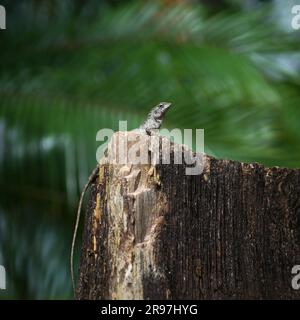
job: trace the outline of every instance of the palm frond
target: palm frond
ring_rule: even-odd
[[[64,290],[57,281],[67,281],[66,261],[61,259],[67,252],[70,241],[70,225],[79,191],[96,163],[95,154],[98,144],[95,139],[97,131],[102,128],[118,129],[118,120],[128,120],[129,129],[137,127],[152,106],[164,99],[174,103],[174,107],[168,114],[165,124],[167,128],[205,128],[205,149],[217,157],[248,161],[255,161],[270,165],[300,167],[299,136],[299,66],[298,62],[299,43],[295,35],[284,32],[273,20],[268,6],[253,12],[241,9],[234,11],[211,14],[204,5],[183,4],[179,5],[164,5],[156,1],[146,2],[134,1],[124,6],[113,7],[103,4],[88,4],[80,14],[72,1],[44,1],[17,2],[9,14],[10,27],[3,34],[0,71],[0,145],[1,205],[0,256],[12,271],[14,286],[8,294],[12,296],[46,297],[48,289],[51,297],[70,297],[69,282]],[[22,239],[24,246],[19,259],[15,254],[18,243],[8,240],[11,236]],[[42,273],[46,271],[46,281],[38,287],[28,271],[42,279]],[[30,243],[38,253],[28,262],[25,258]],[[32,223],[36,218],[41,222],[32,229]],[[49,255],[54,260],[47,270]],[[63,242],[56,255],[54,248]],[[15,233],[9,233],[15,225]],[[54,224],[47,228],[48,221]]]

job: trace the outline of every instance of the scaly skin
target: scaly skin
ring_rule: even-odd
[[[151,135],[152,131],[160,128],[164,117],[167,111],[170,107],[172,103],[165,102],[161,102],[156,106],[152,109],[144,123],[137,129],[133,130],[134,131],[143,134]],[[98,175],[98,165],[89,177],[87,182],[83,189],[82,193],[81,193],[78,207],[75,226],[73,236],[71,248],[70,262],[71,270],[71,277],[74,295],[76,299],[76,293],[74,275],[74,250],[76,239],[79,224],[82,205],[83,199],[85,194],[89,187],[96,179]]]

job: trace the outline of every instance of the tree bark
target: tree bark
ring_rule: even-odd
[[[294,276],[291,272],[293,266],[300,263],[300,170],[274,167],[269,169],[257,163],[249,164],[225,160],[219,160],[203,154],[203,172],[199,175],[186,175],[186,164],[124,165],[100,164],[98,181],[92,185],[92,191],[86,211],[77,290],[78,299],[278,299],[300,299],[300,290],[294,290],[291,283]],[[174,158],[174,144],[172,144],[170,159]],[[108,153],[112,152],[113,142],[108,149]],[[124,133],[128,138],[134,133]],[[148,141],[143,148],[150,148]]]

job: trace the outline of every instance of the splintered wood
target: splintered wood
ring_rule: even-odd
[[[98,181],[92,185],[92,191],[86,212],[77,291],[77,296],[81,299],[191,299],[300,298],[300,290],[295,290],[292,285],[292,268],[300,263],[300,170],[281,168],[266,168],[258,164],[246,164],[235,161],[219,160],[202,154],[203,173],[196,175],[186,175],[186,164],[168,164],[156,163],[140,164],[101,162]],[[151,152],[150,137],[129,132],[117,132],[108,147],[108,154],[112,153],[121,134],[130,143],[139,138],[143,139],[142,148],[147,154]],[[174,159],[174,152],[176,145],[172,143],[170,150],[170,159]],[[159,138],[160,143],[167,138]]]

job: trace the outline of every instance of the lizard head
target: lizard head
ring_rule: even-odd
[[[168,110],[171,106],[171,103],[167,102],[162,102],[157,105],[157,106],[153,108],[150,115],[153,120],[154,120],[156,125],[154,126],[158,129],[159,129],[163,120],[164,116]]]

